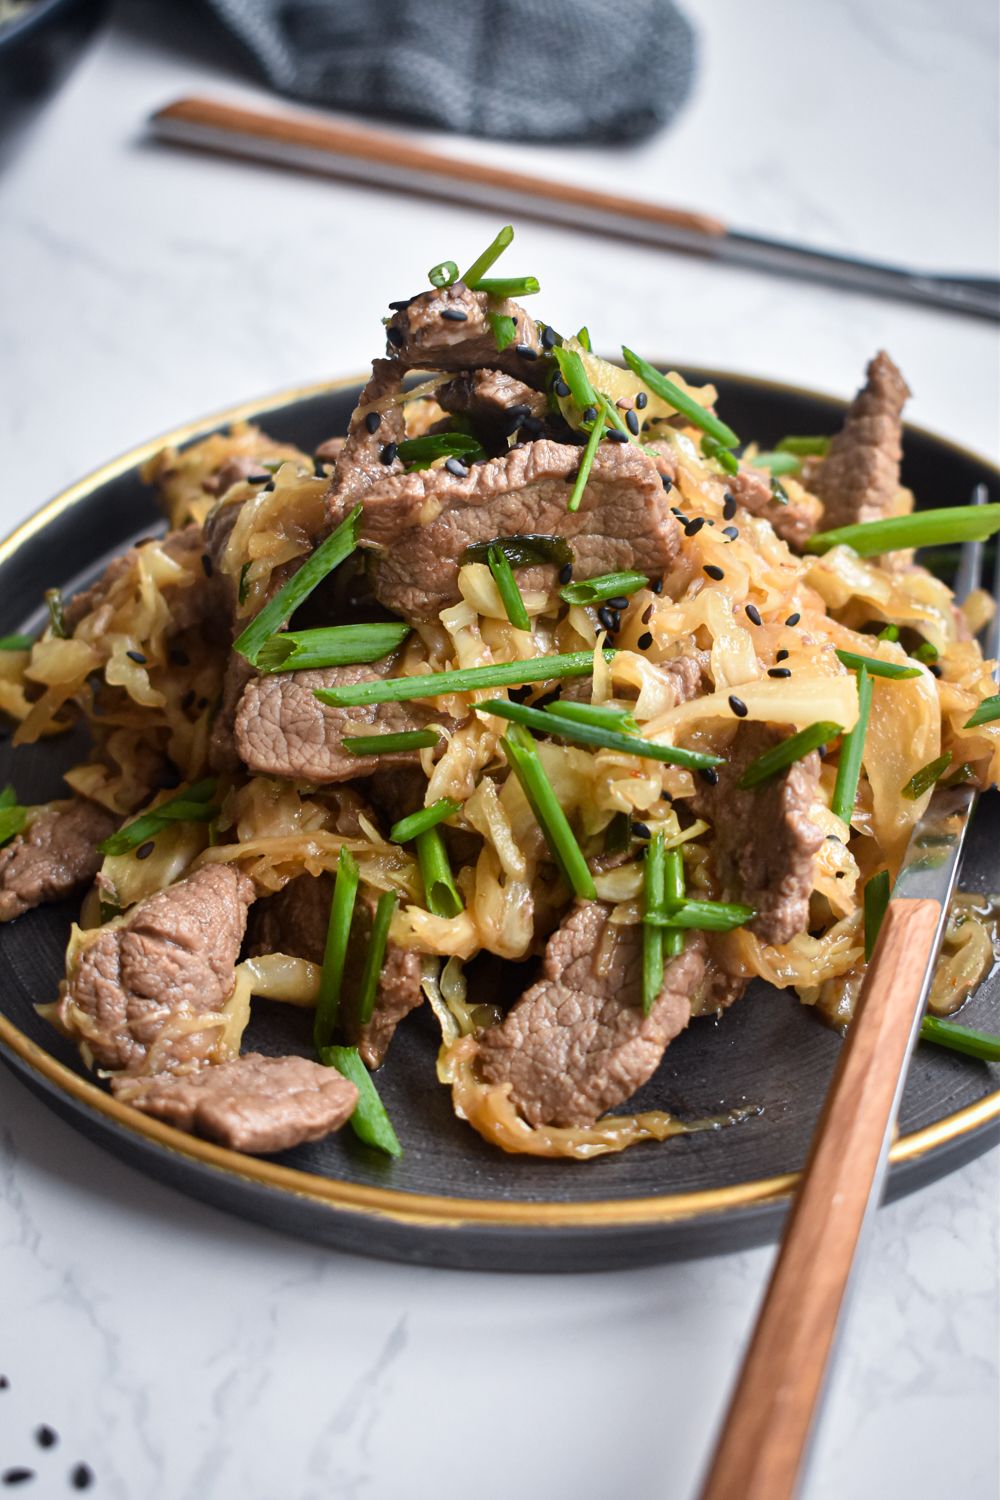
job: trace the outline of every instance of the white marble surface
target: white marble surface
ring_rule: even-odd
[[[65,1496],[69,1466],[85,1458],[98,1476],[94,1492],[121,1500],[393,1500],[397,1495],[681,1499],[691,1496],[771,1258],[764,1250],[659,1270],[555,1280],[414,1270],[334,1255],[244,1225],[155,1186],[83,1141],[4,1073],[0,1077],[0,1364],[0,1470],[23,1464],[38,1470],[25,1495]],[[150,147],[141,140],[144,115],[183,91],[255,96],[218,59],[157,46],[136,6],[91,51],[0,173],[0,449],[4,456],[0,517],[4,531],[89,467],[176,421],[287,383],[361,369],[373,351],[384,301],[419,286],[424,267],[443,257],[469,258],[495,227],[489,215],[401,202],[363,190]],[[929,0],[702,1],[699,90],[674,131],[633,152],[526,150],[523,164],[715,211],[745,226],[927,265],[995,270],[997,235],[996,11],[990,0],[969,0],[948,12]],[[997,1500],[999,1158],[996,1152],[880,1214],[834,1380],[805,1499]],[[915,391],[913,417],[989,454],[997,448],[997,345],[993,327],[899,305],[771,280],[524,224],[510,266],[541,276],[546,310],[557,325],[588,320],[597,340],[850,392],[869,352],[884,344],[902,364]],[[449,149],[509,161],[511,148],[451,141]],[[44,1420],[60,1432],[59,1445],[42,1452],[31,1433]]]

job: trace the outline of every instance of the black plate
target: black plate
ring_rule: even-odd
[[[763,1114],[738,1127],[640,1147],[586,1164],[506,1157],[453,1118],[448,1095],[434,1080],[435,1030],[428,1014],[418,1013],[399,1031],[379,1085],[406,1148],[402,1160],[393,1164],[358,1144],[349,1132],[263,1161],[243,1157],[175,1132],[116,1103],[88,1080],[75,1051],[36,1016],[33,1006],[55,995],[72,908],[42,908],[1,931],[0,1048],[21,1076],[77,1127],[144,1171],[188,1193],[276,1228],[363,1253],[443,1265],[481,1268],[571,1270],[647,1263],[759,1242],[777,1234],[841,1041],[793,998],[760,983],[719,1022],[701,1019],[677,1040],[636,1103],[695,1118],[744,1104],[763,1106]],[[152,497],[137,479],[136,467],[163,439],[110,465],[58,499],[0,548],[0,633],[41,625],[41,591],[56,584],[70,590],[90,579],[108,557],[159,523]],[[905,1192],[986,1148],[1000,1133],[1000,1092],[994,1068],[924,1045],[917,1051],[905,1095],[889,1193]],[[691,378],[715,380],[728,422],[769,446],[786,432],[829,432],[840,423],[841,402],[744,377],[692,371]],[[191,439],[238,415],[252,415],[276,437],[307,449],[344,428],[359,387],[349,383],[290,393],[185,429],[170,440]],[[1000,501],[1000,475],[978,458],[920,430],[908,431],[904,478],[927,504],[962,503],[984,478]],[[59,770],[79,756],[79,747],[53,741],[29,753],[0,746],[0,784],[12,776],[24,801],[59,795]],[[997,889],[1000,800],[993,793],[981,805],[962,882],[967,890]],[[288,1008],[257,1001],[247,1043],[265,1050],[308,1050],[304,1017]],[[985,1029],[1000,1029],[1000,983],[990,979],[968,1006],[962,1018]]]

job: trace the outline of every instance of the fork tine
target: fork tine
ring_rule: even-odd
[[[960,604],[964,602],[972,591],[980,585],[983,555],[983,543],[977,540],[964,543],[962,547],[960,562],[955,581],[954,590],[956,601]],[[980,483],[973,490],[971,500],[972,505],[982,505],[988,502],[988,490],[986,484]]]

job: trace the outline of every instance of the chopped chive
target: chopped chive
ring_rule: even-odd
[[[574,893],[582,899],[596,899],[596,888],[588,866],[538,755],[534,739],[526,729],[517,725],[500,741],[510,766],[518,780],[555,861]]]
[[[748,789],[760,784],[804,757],[814,750],[842,733],[841,725],[828,721],[820,721],[785,739],[764,753],[749,765],[737,783],[739,789]]]
[[[437,744],[441,736],[436,731],[428,729],[391,733],[344,737],[340,744],[351,753],[358,755],[373,755],[393,753],[430,748]]]
[[[664,904],[669,903],[673,910],[678,910],[685,900],[685,875],[682,848],[676,846],[666,851],[665,866],[665,883]],[[666,957],[673,958],[679,956],[684,950],[686,941],[684,928],[674,927],[664,929],[664,949]]]
[[[639,757],[682,766],[692,769],[705,769],[721,764],[721,758],[710,754],[664,745],[639,737],[605,729],[593,724],[578,722],[524,705],[503,700],[488,700],[474,705],[478,712],[489,713],[540,732],[591,746],[619,751]]]
[[[474,436],[459,432],[428,434],[415,438],[403,440],[396,445],[396,456],[408,466],[425,467],[437,459],[455,456],[468,460],[486,458],[485,450]]]
[[[457,917],[464,909],[464,904],[455,882],[440,828],[432,826],[417,834],[415,838],[417,857],[423,882],[427,909],[434,915],[447,918]]]
[[[17,796],[14,787],[9,782],[0,794],[0,809],[7,809],[17,805]]]
[[[829,449],[831,441],[829,436],[785,436],[776,445],[776,452],[802,456],[825,456]]]
[[[13,837],[22,832],[27,820],[27,807],[18,804],[15,788],[9,783],[0,794],[0,847],[6,845]]]
[[[577,474],[573,489],[567,503],[567,510],[574,513],[578,510],[583,497],[599,444],[604,434],[604,425],[602,420],[594,420]]]
[[[599,407],[609,425],[622,434],[632,443],[637,443],[637,437],[632,433],[618,408],[601,392],[596,392]]]
[[[949,787],[955,787],[976,782],[978,778],[974,765],[969,762],[962,762],[945,780],[943,784]]]
[[[605,829],[603,850],[604,854],[614,854],[627,852],[630,848],[631,842],[631,821],[628,814],[617,811]]]
[[[791,453],[776,451],[758,452],[750,461],[753,468],[767,470],[773,475],[794,475],[799,473],[802,467],[800,459]]]
[[[365,1144],[382,1151],[387,1155],[398,1158],[403,1154],[401,1145],[369,1072],[355,1047],[330,1046],[321,1049],[320,1056],[323,1063],[334,1068],[358,1088],[358,1100],[349,1122],[356,1136]]]
[[[256,664],[260,671],[267,673],[317,669],[368,663],[381,660],[399,647],[411,632],[411,626],[401,622],[375,622],[370,624],[327,627],[275,635],[263,643],[257,653]]]
[[[838,545],[849,545],[859,556],[868,557],[896,550],[953,544],[973,540],[986,540],[1000,529],[1000,504],[986,504],[977,506],[959,506],[926,510],[838,528],[814,535],[806,544],[806,552],[823,553]]]
[[[388,940],[389,929],[398,901],[396,890],[388,890],[381,893],[372,922],[370,937],[356,1001],[356,1016],[359,1025],[364,1026],[370,1021],[373,1013]]]
[[[778,477],[772,475],[771,482],[771,498],[777,503],[783,505],[789,505],[789,497],[787,492],[781,483]]]
[[[328,1045],[337,1022],[348,944],[359,883],[359,866],[350,850],[342,848],[339,855],[330,910],[314,1025],[314,1045],[318,1053]]]
[[[260,650],[328,574],[355,551],[362,507],[359,503],[341,524],[315,550],[304,564],[260,611],[236,640],[232,648],[253,665],[257,665],[257,655]]]
[[[644,1015],[649,1015],[663,986],[664,974],[664,935],[662,929],[644,924],[642,934],[642,1006]],[[643,904],[644,915],[648,916],[661,910],[665,897],[665,860],[664,837],[661,830],[652,835],[646,850],[644,865]]]
[[[53,588],[45,591],[44,596],[50,619],[50,625],[54,636],[64,639],[68,637],[68,632],[66,627],[62,594],[58,588]]]
[[[576,336],[577,342],[588,352],[592,352],[592,342],[588,327],[584,324],[578,332]]]
[[[751,921],[756,914],[754,909],[746,905],[703,900],[687,900],[675,901],[666,899],[662,909],[643,917],[645,923],[668,928],[722,932],[732,930]]]
[[[212,801],[216,788],[216,778],[206,778],[179,791],[176,796],[139,816],[96,846],[101,854],[108,856],[117,856],[140,846],[163,830],[170,822],[211,822],[220,810]]]
[[[507,225],[501,229],[495,238],[473,263],[460,279],[471,289],[475,289],[480,279],[492,266],[512,241],[514,237],[513,226]]]
[[[938,661],[940,653],[936,647],[929,641],[925,641],[910,653],[914,659],[929,665]]]
[[[862,665],[858,671],[857,684],[859,707],[859,716],[854,728],[842,739],[836,780],[831,809],[849,828],[856,798],[862,763],[865,739],[872,701],[872,681],[866,667]]]
[[[0,638],[0,651],[19,651],[30,650],[34,644],[34,637],[26,634],[10,634]]]
[[[577,723],[590,724],[613,731],[634,734],[638,733],[638,725],[629,710],[608,705],[599,705],[557,700],[547,705],[544,712],[559,718],[564,718]]]
[[[983,700],[963,727],[969,729],[1000,719],[1000,694],[990,696]]]
[[[564,382],[569,388],[571,398],[581,413],[589,407],[598,407],[598,397],[587,375],[582,361],[578,352],[564,347],[557,347],[552,350]]]
[[[389,840],[394,843],[405,843],[457,813],[462,805],[453,798],[441,798],[434,803],[396,822],[392,827],[389,834]]]
[[[921,1022],[920,1035],[921,1039],[985,1061],[1000,1061],[1000,1036],[989,1034],[932,1016],[925,1015]]]
[[[878,634],[877,639],[881,641],[898,642],[900,633],[898,625],[890,623],[885,626]]]
[[[737,446],[740,440],[731,428],[703,408],[691,397],[630,349],[624,346],[622,352],[627,364],[644,383],[650,391],[672,406],[692,424],[715,439],[727,449]]]
[[[601,575],[568,584],[560,589],[560,597],[569,604],[590,605],[618,596],[627,596],[648,585],[649,579],[643,574],[631,570]]]
[[[531,622],[522,596],[509,561],[502,549],[494,546],[488,553],[488,564],[509,622],[515,629],[531,632]]]
[[[483,291],[497,298],[510,298],[536,294],[541,290],[539,281],[533,275],[517,277],[480,278],[476,284],[476,290]]]
[[[509,315],[488,311],[486,315],[488,324],[493,334],[497,351],[502,352],[517,340],[517,324],[515,319]]]
[[[736,456],[725,446],[716,439],[706,434],[701,441],[701,450],[703,455],[718,462],[725,472],[729,474],[735,474],[739,472],[739,462]]]
[[[890,876],[886,869],[871,877],[865,884],[863,900],[864,904],[864,948],[866,963],[870,960],[875,947],[888,904],[890,895]]]
[[[922,675],[919,667],[906,667],[900,664],[887,662],[879,658],[869,657],[837,648],[835,653],[841,663],[850,669],[857,671],[863,666],[871,677],[877,676],[895,680],[912,679]]]
[[[561,567],[574,562],[574,553],[568,542],[560,537],[543,534],[516,534],[471,544],[461,553],[460,564],[476,562],[487,563],[492,548],[499,548],[513,567],[543,564],[551,564]]]
[[[946,752],[916,772],[901,790],[902,797],[911,801],[916,801],[933,787],[950,765],[952,760],[952,752]]]
[[[469,692],[485,688],[587,676],[593,672],[593,652],[581,651],[463,669],[457,669],[314,690],[317,698],[328,705],[339,707],[394,701],[405,701],[457,692]],[[609,662],[616,652],[609,648],[603,653]]]
[[[458,279],[458,269],[455,262],[449,260],[432,267],[428,274],[428,279],[433,287],[440,289],[453,285]]]
[[[247,561],[241,567],[238,584],[238,601],[241,606],[245,603],[249,592],[248,578],[251,562]]]

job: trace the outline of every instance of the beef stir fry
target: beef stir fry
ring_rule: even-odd
[[[504,1150],[580,1159],[685,1128],[668,1115],[620,1113],[685,1027],[738,1001],[754,976],[794,990],[838,1025],[849,1020],[887,885],[935,783],[956,776],[990,786],[1000,766],[1000,703],[974,637],[993,607],[984,594],[957,608],[948,587],[912,557],[917,544],[998,529],[992,508],[952,508],[932,533],[899,479],[905,381],[886,353],[877,354],[838,434],[791,435],[770,453],[738,437],[716,409],[716,391],[660,372],[627,348],[619,365],[595,356],[586,329],[565,337],[513,300],[538,289],[532,278],[487,275],[511,235],[506,231],[462,278],[452,262],[433,268],[431,289],[389,305],[384,346],[347,429],[310,456],[245,423],[147,463],[170,529],[133,546],[77,597],[49,596],[51,622],[40,638],[0,642],[0,703],[27,746],[85,720],[93,753],[66,775],[72,799],[32,808],[0,798],[0,921],[86,889],[60,995],[44,1010],[119,1098],[158,1118],[244,1151],[275,1152],[351,1124],[364,1142],[396,1154],[401,1148],[377,1094],[377,1073],[409,1015],[427,1000],[443,1032],[438,1071],[459,1116]],[[254,995],[314,1010],[311,1057],[240,1053]],[[937,1009],[954,1009],[993,959],[988,923],[968,905],[938,975]],[[502,968],[524,975],[523,992],[500,1004]]]

